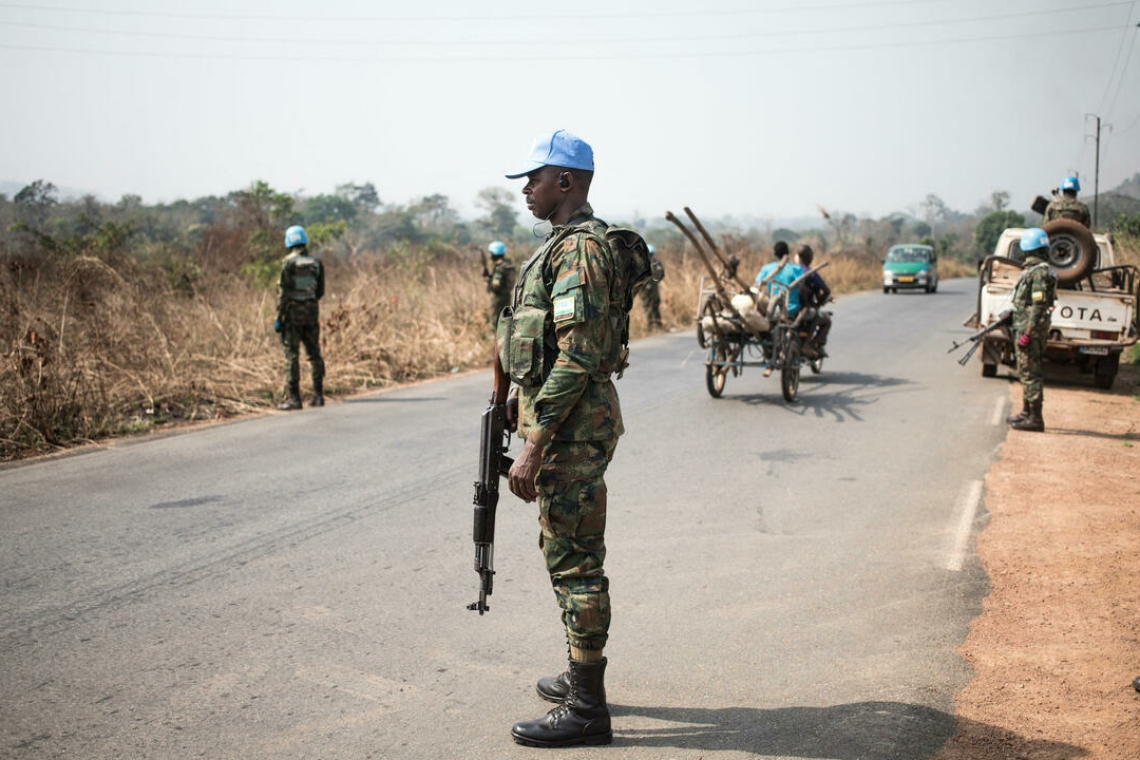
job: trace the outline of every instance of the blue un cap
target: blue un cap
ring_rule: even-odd
[[[508,179],[517,179],[545,166],[553,166],[590,171],[594,171],[593,151],[589,144],[565,130],[558,130],[551,133],[540,134],[535,140],[525,166],[516,172],[505,175]]]

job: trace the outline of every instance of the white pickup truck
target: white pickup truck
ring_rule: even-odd
[[[1052,362],[1077,362],[1082,370],[1093,374],[1098,388],[1112,388],[1122,351],[1140,339],[1137,308],[1140,271],[1134,265],[1115,265],[1111,235],[1092,234],[1075,222],[1057,221],[1044,225],[1051,242],[1049,261],[1058,275],[1058,284],[1045,357]],[[1024,228],[1008,228],[1001,234],[993,254],[979,264],[977,311],[965,324],[979,329],[997,320],[1002,312],[1010,308],[1013,290],[1023,269],[1024,256],[1018,244]],[[984,377],[995,377],[999,364],[1015,365],[1013,340],[1007,325],[985,335],[979,356]]]

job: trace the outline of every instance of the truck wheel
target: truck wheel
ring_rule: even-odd
[[[1095,376],[1095,383],[1098,388],[1106,390],[1111,389],[1118,371],[1120,354],[1114,354],[1099,358],[1096,363]]]
[[[1042,229],[1048,234],[1050,242],[1048,261],[1056,272],[1059,284],[1068,284],[1077,282],[1088,276],[1095,266],[1097,258],[1097,247],[1090,230],[1078,222],[1067,219],[1060,219],[1043,224]]]

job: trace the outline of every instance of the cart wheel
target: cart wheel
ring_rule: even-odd
[[[726,351],[722,344],[715,344],[710,350],[709,360],[706,364],[706,383],[709,394],[714,398],[721,398],[725,386],[727,374],[727,367],[722,366],[726,359]]]
[[[781,372],[781,388],[784,399],[788,402],[794,402],[798,391],[800,368],[799,344],[797,337],[790,337],[784,351]]]

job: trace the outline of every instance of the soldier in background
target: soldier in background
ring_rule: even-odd
[[[650,264],[653,275],[640,287],[640,295],[647,319],[647,325],[650,330],[655,330],[663,327],[660,311],[660,304],[659,281],[663,279],[665,274],[663,265],[655,255],[655,246],[649,243],[648,248],[650,256]]]
[[[1068,219],[1076,221],[1091,229],[1091,216],[1087,205],[1076,198],[1081,186],[1076,176],[1066,176],[1060,185],[1061,195],[1049,202],[1044,213],[1044,222],[1048,223],[1057,219]]]
[[[499,317],[505,307],[510,305],[512,292],[515,284],[516,275],[513,263],[506,256],[506,245],[500,241],[493,241],[488,247],[492,262],[490,271],[484,266],[483,276],[486,280],[488,291],[491,295],[491,300],[489,316],[489,323],[493,331],[497,329]]]
[[[307,248],[310,239],[302,226],[293,226],[286,229],[285,246],[289,252],[284,261],[278,283],[279,293],[275,330],[280,334],[286,361],[287,398],[277,408],[281,410],[296,410],[302,408],[299,384],[299,346],[303,344],[310,363],[313,391],[310,406],[324,406],[323,386],[324,366],[320,351],[319,300],[323,297],[325,284],[324,267],[320,260],[310,255]]]
[[[1026,258],[1024,269],[1014,289],[1012,300],[1013,316],[1012,325],[1016,340],[1016,364],[1023,391],[1023,409],[1020,414],[1006,419],[1013,430],[1042,432],[1044,428],[1042,412],[1043,396],[1043,363],[1050,323],[1050,315],[1055,299],[1057,276],[1046,261],[1050,243],[1046,232],[1039,228],[1030,228],[1023,233],[1019,245]]]

